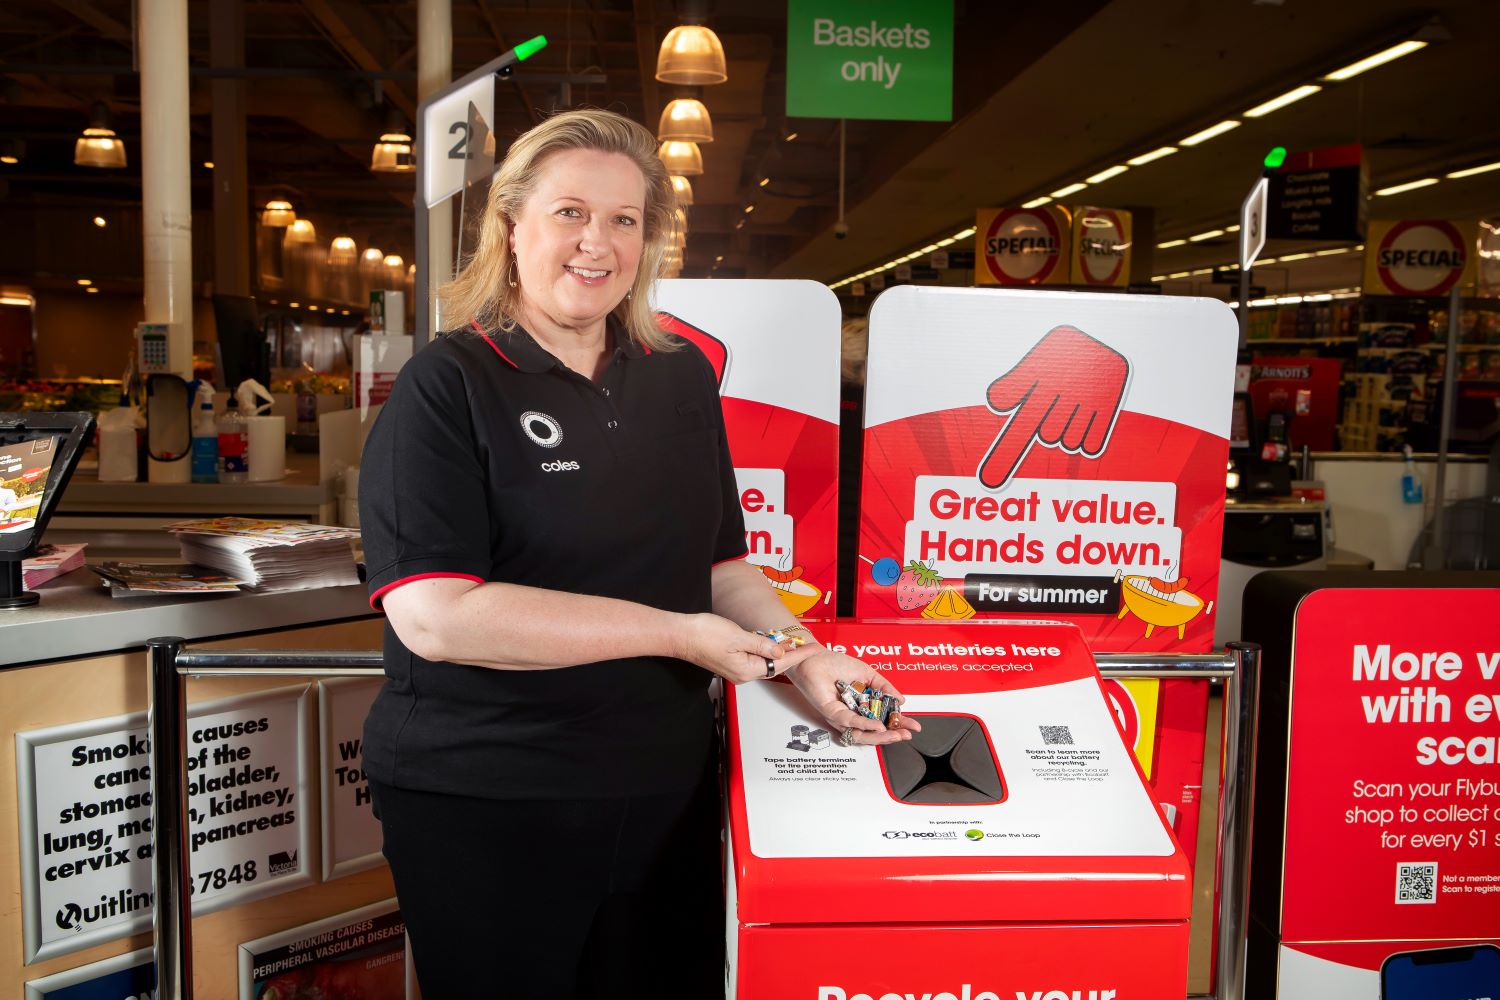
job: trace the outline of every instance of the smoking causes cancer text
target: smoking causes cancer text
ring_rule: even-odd
[[[38,747],[36,769],[51,791],[38,795],[37,851],[45,914],[56,910],[56,926],[66,932],[121,918],[150,905],[150,871],[151,843],[150,741],[143,729],[110,731],[73,742]],[[280,764],[281,715],[237,712],[194,721],[189,731],[189,844],[194,856],[193,895],[209,895],[283,874],[267,861],[267,843],[256,835],[297,823],[295,774],[288,775]],[[295,834],[289,848],[295,858]],[[249,847],[233,846],[244,839]]]
[[[913,518],[905,524],[904,559],[930,564],[945,578],[1018,567],[1045,574],[1094,570],[1103,576],[1117,570],[1155,572],[1180,562],[1182,533],[1175,523],[1176,489],[1174,483],[1013,479],[999,492],[986,491],[972,476],[919,476],[915,485]]]

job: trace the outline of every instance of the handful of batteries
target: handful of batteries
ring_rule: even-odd
[[[835,687],[843,703],[857,714],[881,723],[889,730],[897,728],[901,725],[900,702],[893,696],[873,689],[860,682],[847,683],[841,680],[835,680]]]

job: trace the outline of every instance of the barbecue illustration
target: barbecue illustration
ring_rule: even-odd
[[[1123,576],[1118,570],[1114,581],[1121,583],[1122,606],[1117,617],[1122,620],[1128,612],[1133,614],[1146,625],[1145,637],[1150,638],[1156,629],[1176,627],[1179,639],[1183,638],[1186,624],[1205,610],[1204,600],[1186,589],[1187,577],[1170,582],[1157,577],[1138,575]]]

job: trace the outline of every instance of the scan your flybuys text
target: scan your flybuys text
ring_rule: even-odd
[[[818,986],[817,1000],[1009,1000],[1009,996],[987,990],[975,993],[971,984],[963,983],[959,991],[887,993],[875,994],[864,992],[848,993],[840,986]],[[1014,1000],[1117,1000],[1117,989],[1072,989],[1014,990]]]
[[[930,31],[907,23],[902,25],[882,25],[875,20],[859,24],[841,24],[830,18],[815,18],[812,25],[813,45],[820,47],[875,49],[928,49],[931,43]],[[901,62],[887,59],[882,52],[873,60],[849,60],[842,64],[839,71],[843,79],[850,82],[879,82],[887,91],[895,86],[902,68]]]

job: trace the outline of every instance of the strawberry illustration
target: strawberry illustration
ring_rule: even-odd
[[[913,560],[904,569],[897,581],[897,596],[898,606],[903,610],[914,610],[930,604],[937,596],[941,588],[942,578],[932,567]]]

